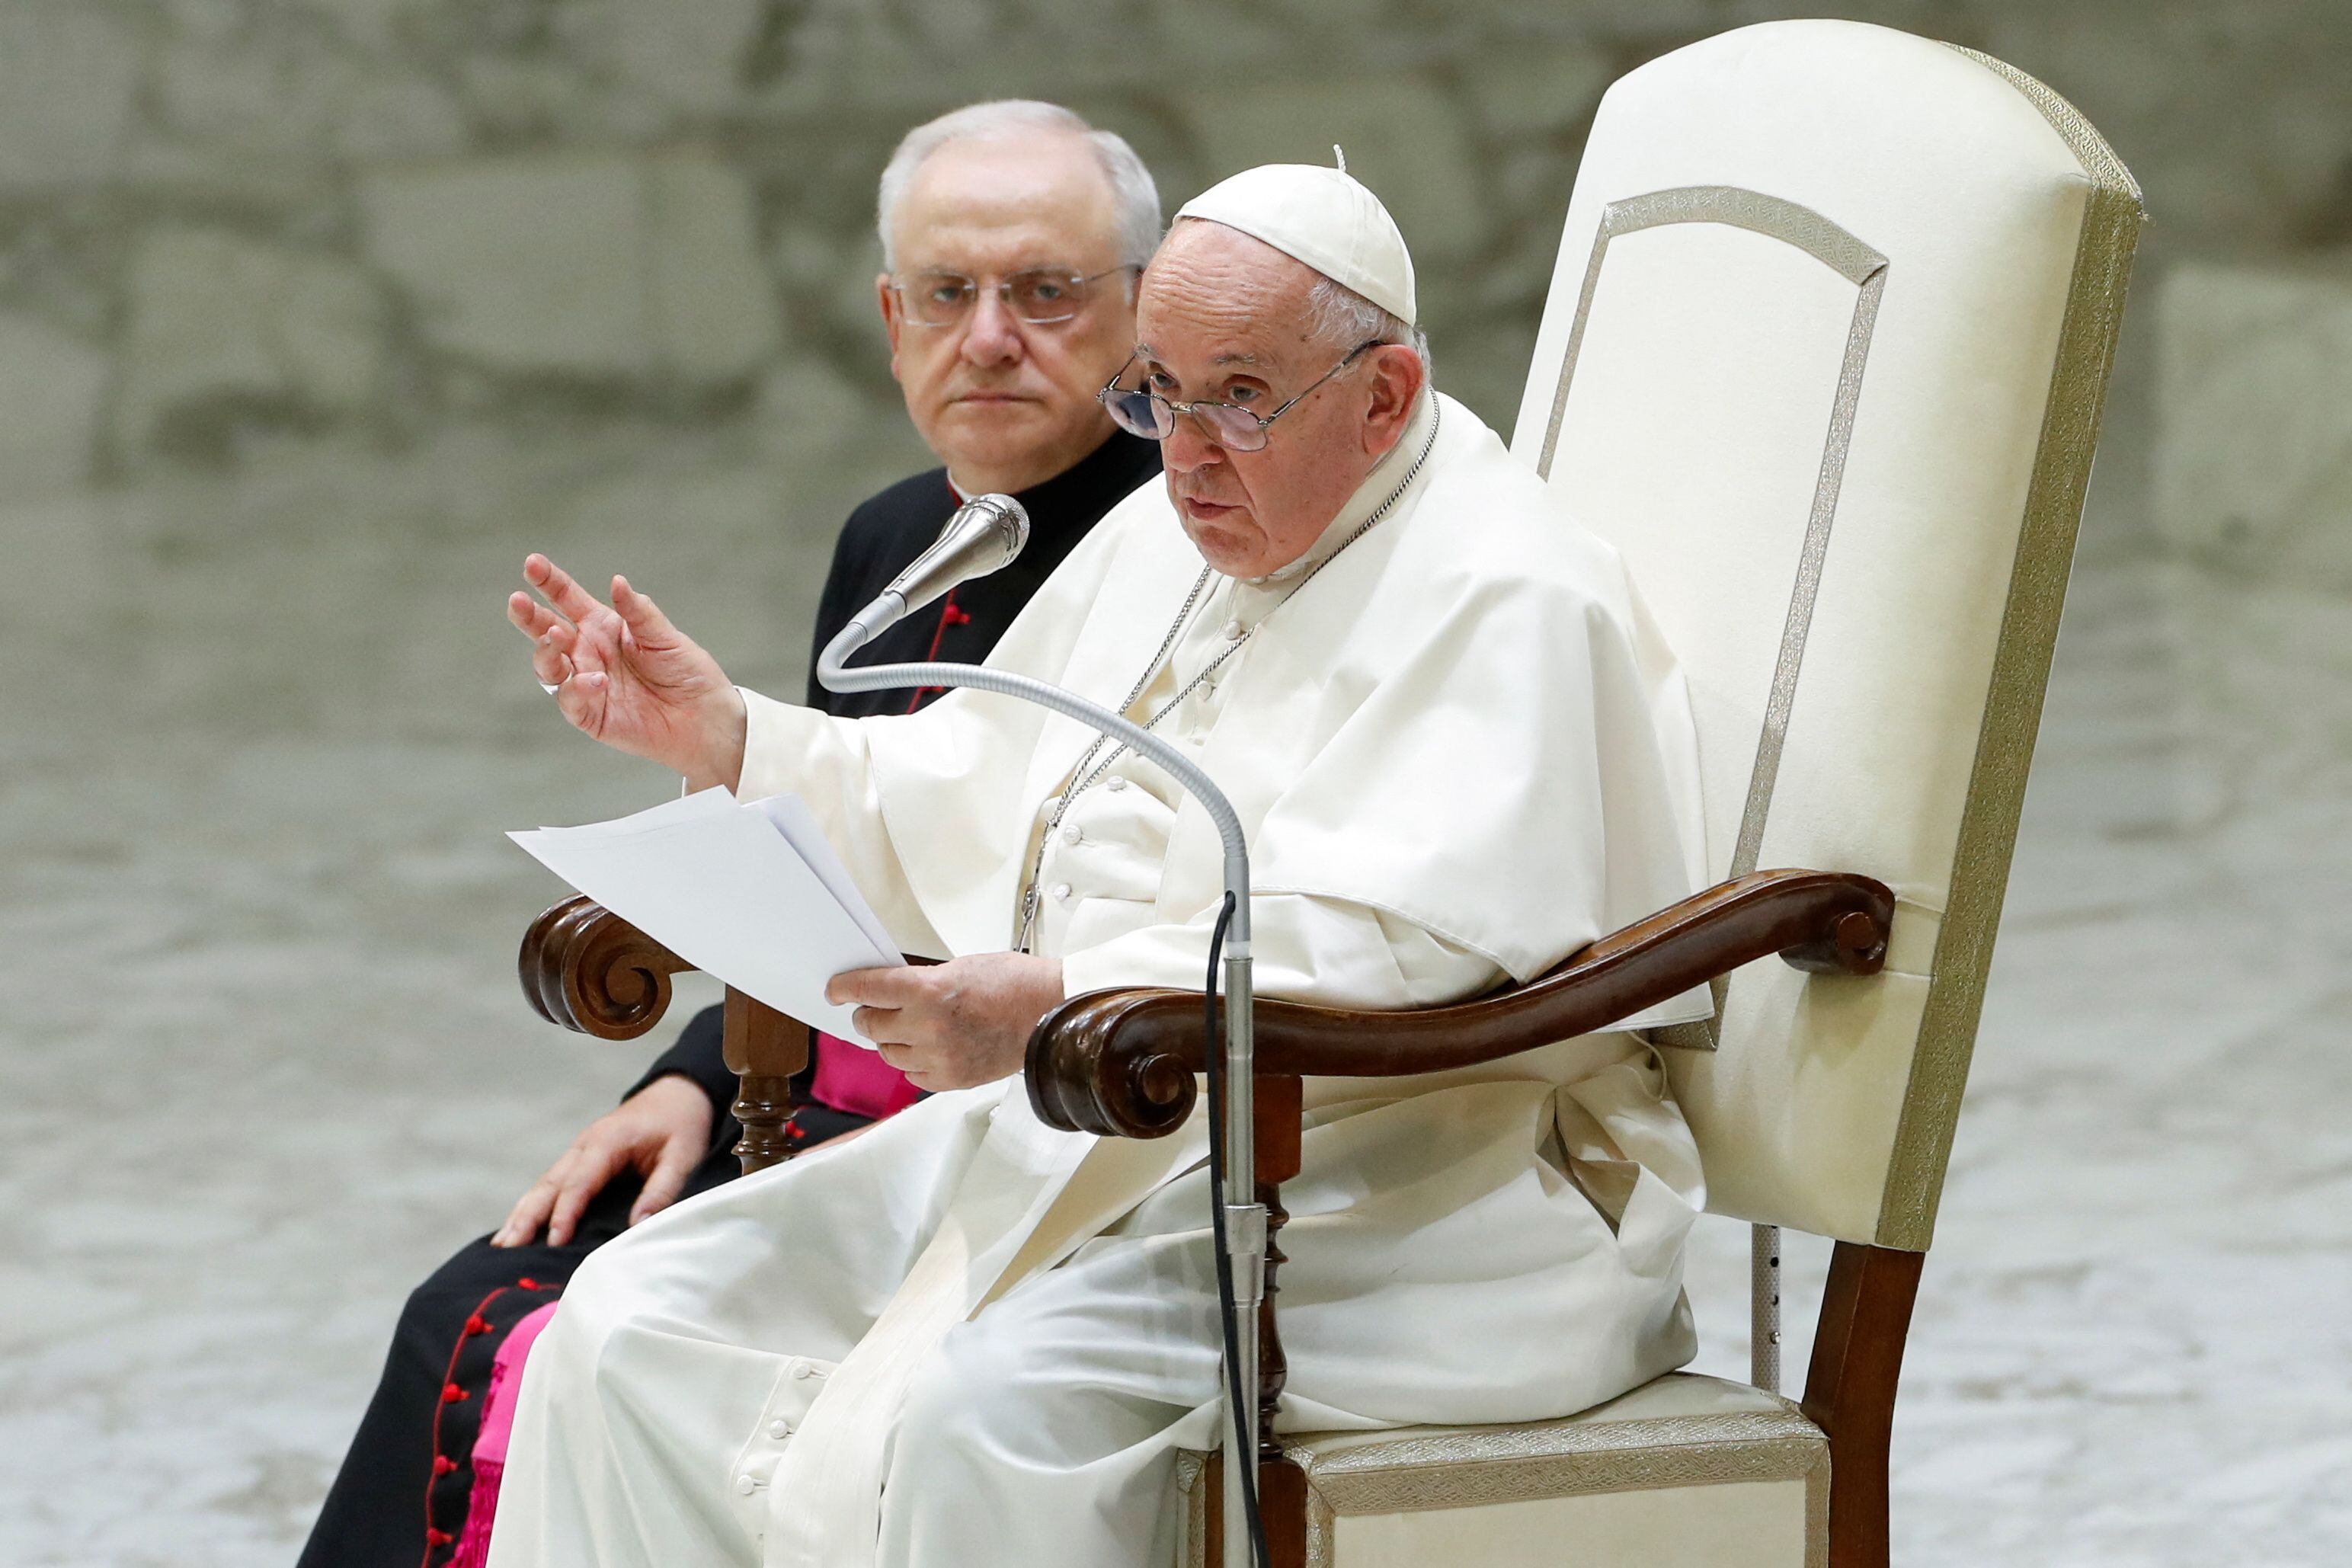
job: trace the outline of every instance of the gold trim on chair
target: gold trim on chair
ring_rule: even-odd
[[[2045,410],[1949,882],[1950,889],[1882,1200],[1877,1245],[1921,1252],[1929,1246],[1977,1028],[2000,915],[2138,231],[2146,216],[2139,186],[2106,143],[2071,104],[2039,81],[1989,56],[1948,45],[2001,77],[2035,106],[2084,167],[2089,185]]]
[[[1556,453],[1575,369],[1606,254],[1612,238],[1646,229],[1685,223],[1714,223],[1735,226],[1790,244],[1832,268],[1858,288],[1806,529],[1727,879],[1756,870],[1834,518],[1866,359],[1889,267],[1888,258],[1841,226],[1810,208],[1740,186],[1704,185],[1664,189],[1611,203],[1603,208],[1559,371],[1537,473],[1548,479]],[[1652,1031],[1656,1043],[1693,1049],[1716,1049],[1729,982],[1727,975],[1711,981],[1715,1013],[1707,1019]]]
[[[1557,1422],[1517,1427],[1447,1429],[1326,1454],[1307,1444],[1290,1450],[1334,1514],[1364,1514],[1472,1507],[1557,1497],[1744,1481],[1791,1479],[1808,1476],[1828,1450],[1821,1431],[1792,1409],[1600,1423]]]

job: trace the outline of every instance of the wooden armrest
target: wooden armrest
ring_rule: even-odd
[[[533,922],[522,939],[518,968],[526,997],[541,1017],[575,1031],[611,1040],[631,1039],[650,1031],[663,1017],[671,999],[670,975],[694,967],[584,895],[575,895],[548,908]]]
[[[614,1041],[642,1037],[661,1020],[672,998],[671,975],[695,967],[584,895],[575,895],[543,910],[525,933],[519,957],[520,978],[530,1004],[542,1018],[575,1031]],[[790,1080],[808,1065],[809,1028],[730,986],[725,992],[722,1036],[725,1064],[740,1076],[740,1092],[730,1110],[743,1131],[735,1149],[746,1174],[790,1158],[793,1143],[786,1130],[794,1108]]]
[[[1255,1063],[1260,1075],[1392,1076],[1441,1071],[1473,1066],[1603,1028],[1748,963],[1776,953],[1797,968],[1824,973],[1872,975],[1883,965],[1895,900],[1889,888],[1867,877],[1806,870],[1769,870],[1720,884],[1582,948],[1537,981],[1465,1004],[1404,1012],[1354,1011],[1261,1000],[1255,1009]],[[1050,1126],[1108,1135],[1147,1138],[1171,1133],[1191,1111],[1203,1064],[1202,1008],[1199,993],[1138,989],[1097,992],[1069,999],[1043,1018],[1028,1047],[1026,1073],[1033,1106]]]

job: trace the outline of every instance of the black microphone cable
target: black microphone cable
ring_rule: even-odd
[[[1213,1244],[1232,1429],[1226,1439],[1239,1446],[1243,1496],[1239,1502],[1259,1568],[1272,1568],[1256,1486],[1256,1401],[1246,1396],[1246,1383],[1254,1379],[1257,1368],[1242,1368],[1238,1355],[1238,1308],[1226,1226],[1225,1067],[1221,1010],[1218,1005],[1222,950],[1235,906],[1234,894],[1226,892],[1213,932],[1204,992],[1204,1032],[1210,1123],[1210,1159]],[[1234,1510],[1228,1498],[1224,1513],[1227,1529],[1233,1528]]]

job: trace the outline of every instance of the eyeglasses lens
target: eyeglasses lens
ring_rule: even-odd
[[[1078,312],[1087,296],[1087,282],[1068,274],[1048,270],[1036,270],[1014,275],[1006,280],[1007,301],[1013,313],[1030,323],[1044,324],[1070,319]]]
[[[1172,412],[1164,402],[1143,391],[1126,391],[1113,388],[1106,392],[1102,399],[1118,426],[1131,434],[1151,440],[1162,440],[1172,431]]]
[[[1244,410],[1230,405],[1209,403],[1194,405],[1193,412],[1204,428],[1218,444],[1231,450],[1248,452],[1261,449],[1266,445],[1267,434],[1256,418]]]
[[[1167,401],[1148,391],[1111,388],[1102,395],[1104,405],[1120,427],[1145,439],[1164,440],[1173,433],[1176,412]],[[1230,450],[1249,452],[1262,449],[1266,444],[1266,432],[1255,416],[1233,405],[1204,402],[1188,405],[1187,410],[1212,441]]]
[[[908,313],[916,320],[929,325],[950,325],[961,319],[969,309],[976,288],[970,279],[945,273],[925,273],[899,286],[899,294]]]

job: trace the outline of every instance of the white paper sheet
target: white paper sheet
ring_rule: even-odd
[[[826,1004],[822,994],[827,979],[846,970],[902,964],[905,960],[800,801],[788,795],[744,805],[715,788],[608,823],[512,832],[510,838],[566,881],[699,969],[794,1018],[845,1038],[871,1046],[849,1023],[853,1009]]]
[[[776,828],[853,918],[877,950],[894,954],[893,963],[902,961],[887,931],[867,903],[847,868],[824,834],[813,813],[796,795],[782,794],[746,804],[746,810],[758,809]]]

